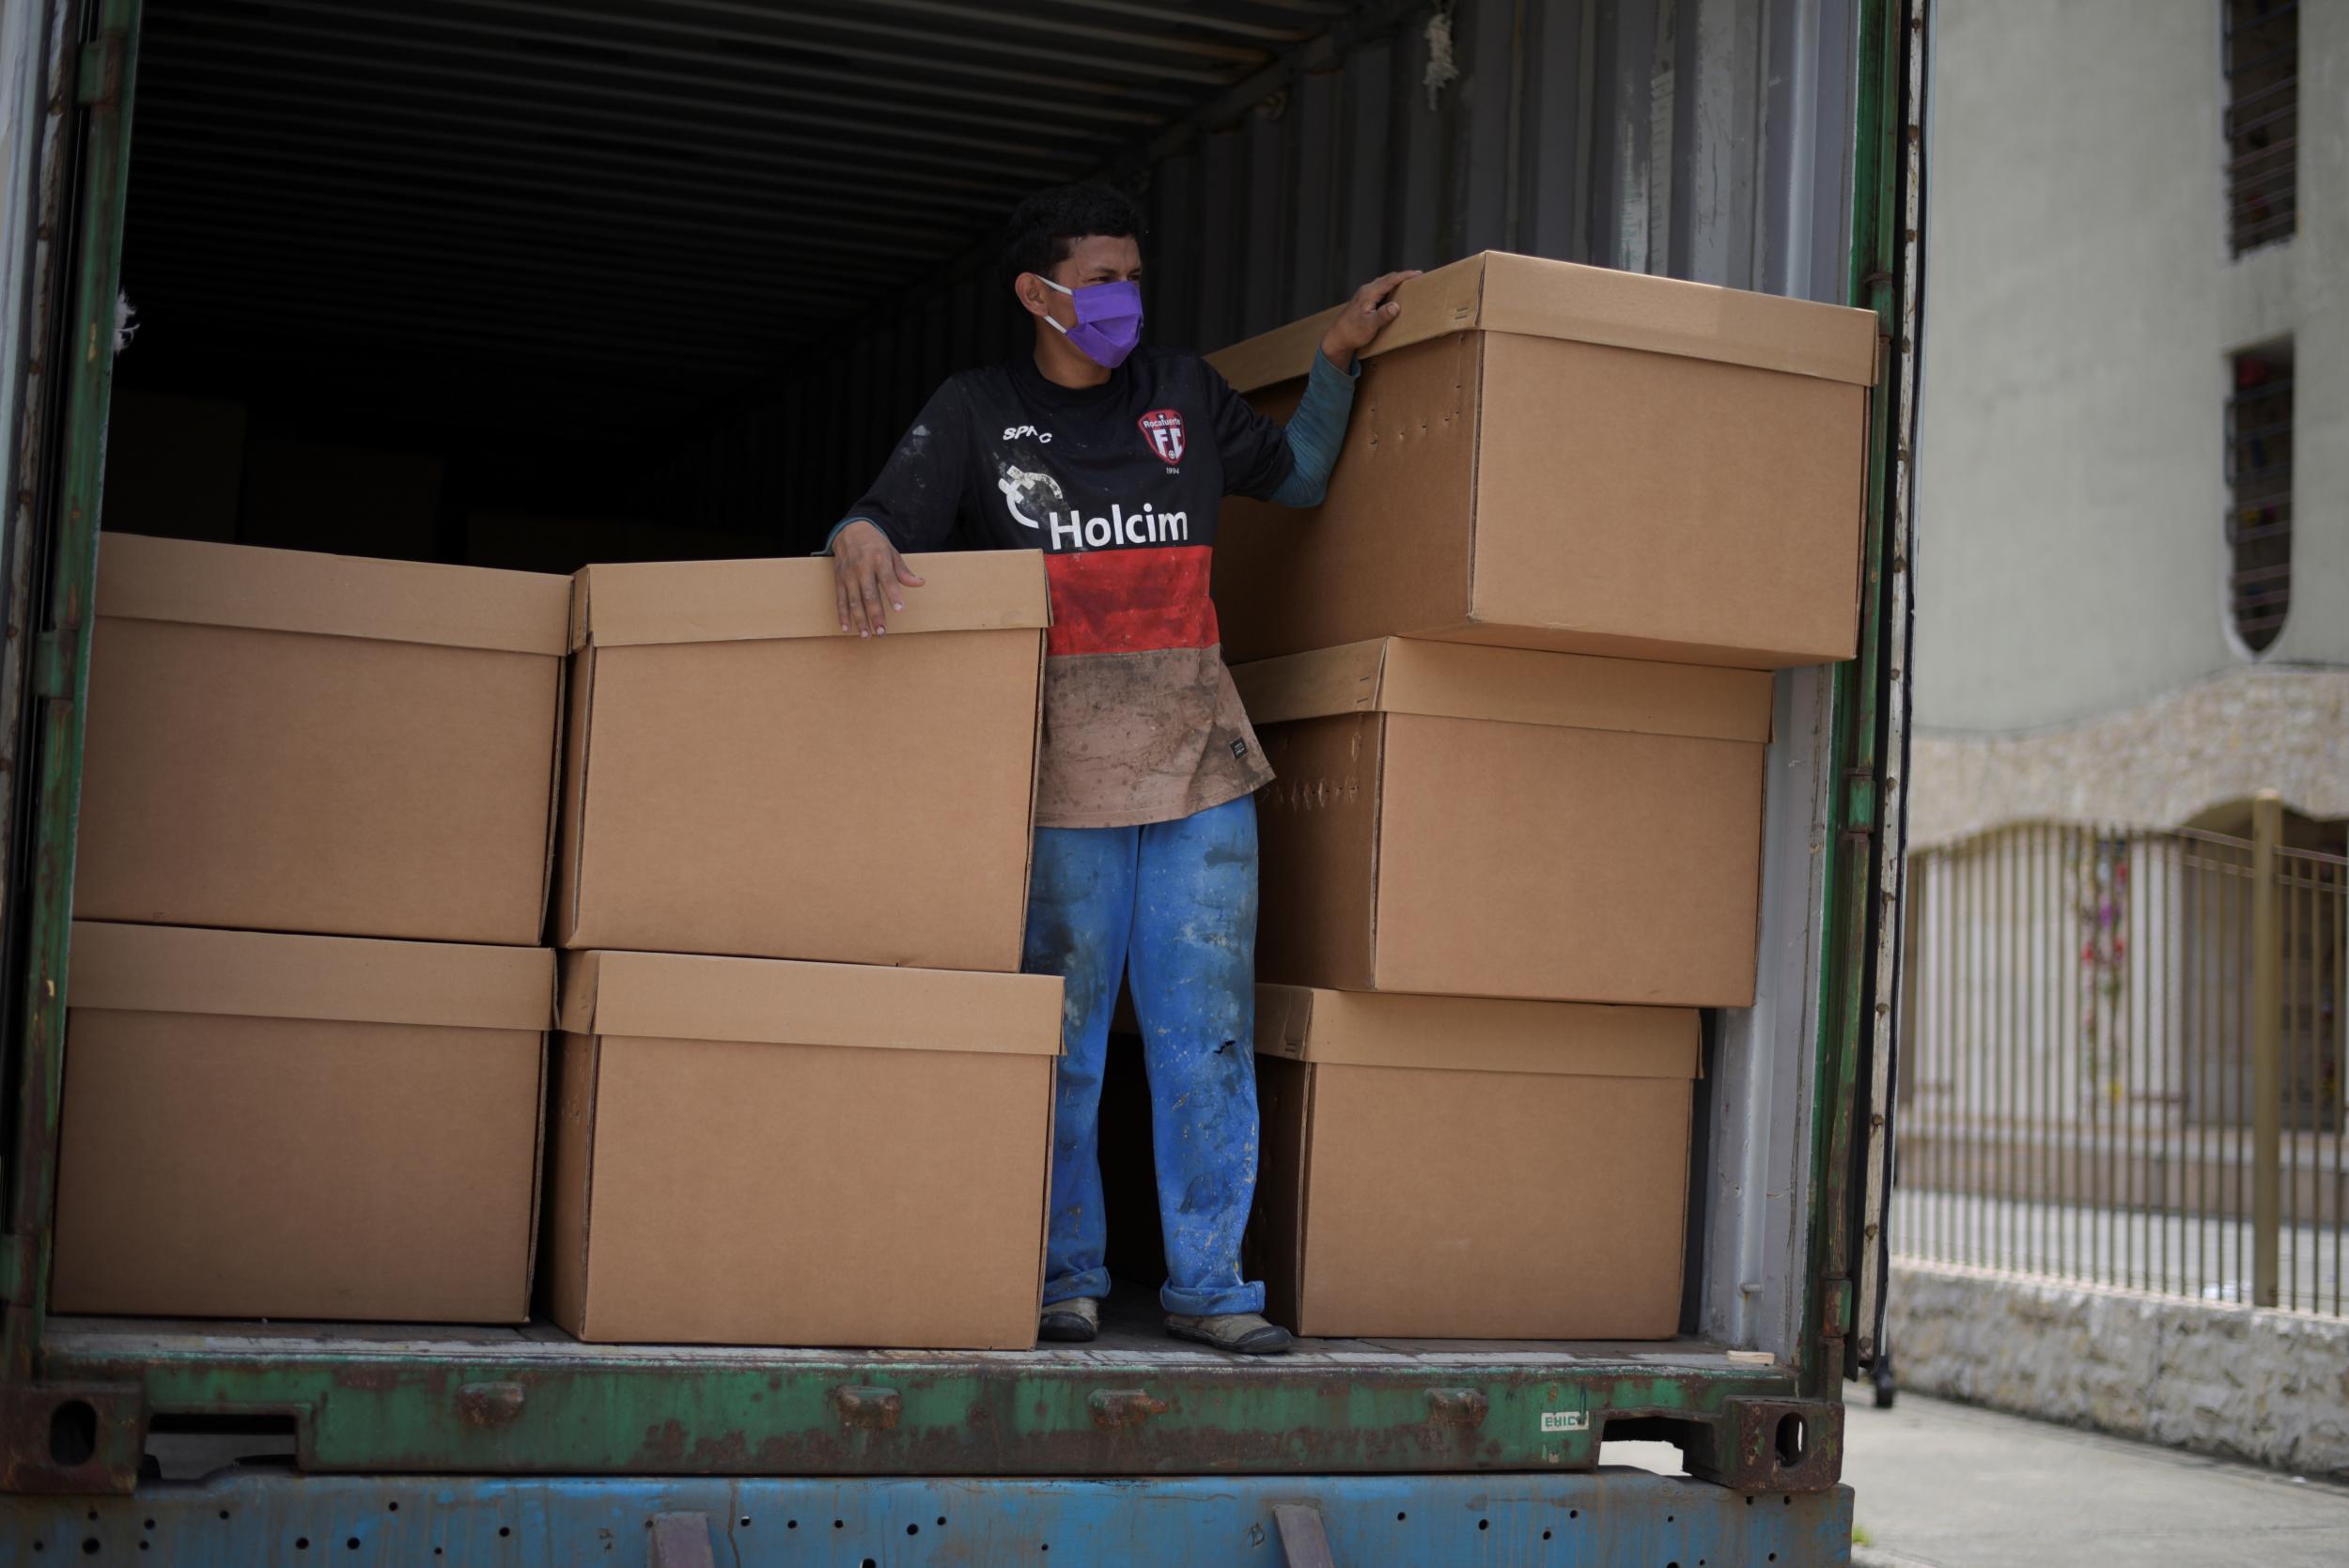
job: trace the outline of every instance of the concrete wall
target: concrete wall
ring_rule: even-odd
[[[2275,788],[2290,812],[2320,821],[2349,817],[2349,669],[2291,668],[2248,663],[2131,706],[2059,728],[1996,737],[1943,732],[1918,735],[1913,741],[1908,833],[1912,847],[1940,843],[2018,820],[2106,821],[2140,826],[2199,825],[2237,832],[2240,827],[2201,820],[2215,809]]]
[[[2294,598],[2290,622],[2263,662],[2349,664],[2349,4],[2302,8],[2298,235],[2231,261],[2225,225],[2218,6],[2208,0],[1942,0],[1936,9],[1920,498],[1916,718],[1925,730],[2000,733],[2079,721],[2157,696],[2246,662],[2226,624],[2223,435],[2231,352],[2291,334],[2296,352]]]
[[[1887,1334],[1900,1388],[2330,1479],[2349,1480],[2349,1321],[2041,1281],[2018,1276],[1902,1261],[1892,1267]]]

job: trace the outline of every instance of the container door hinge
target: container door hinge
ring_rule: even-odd
[[[75,644],[67,631],[52,630],[39,633],[35,640],[33,678],[35,694],[41,699],[69,700],[74,693],[73,678]]]
[[[78,59],[77,100],[83,105],[111,109],[119,108],[126,46],[123,37],[107,34],[84,44]]]
[[[1845,821],[1863,836],[1872,831],[1876,819],[1877,799],[1877,784],[1873,768],[1863,767],[1846,769],[1844,774],[1846,809]]]

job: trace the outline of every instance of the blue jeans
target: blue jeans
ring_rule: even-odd
[[[1106,1227],[1098,1157],[1098,1109],[1107,1041],[1122,974],[1128,970],[1151,1091],[1158,1192],[1170,1276],[1159,1294],[1165,1311],[1187,1315],[1261,1312],[1265,1288],[1239,1278],[1239,1249],[1257,1171],[1258,1121],[1252,1061],[1253,952],[1257,909],[1257,840],[1253,800],[1245,797],[1175,821],[1124,828],[1036,830],[1023,969],[1063,977],[1066,987],[1043,1301],[1107,1296]]]

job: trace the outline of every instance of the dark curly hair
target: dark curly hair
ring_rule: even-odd
[[[1006,224],[1001,253],[1003,281],[1008,285],[1026,272],[1045,274],[1070,255],[1073,241],[1088,237],[1138,238],[1143,230],[1140,209],[1128,195],[1103,184],[1080,183],[1046,188],[1022,200]]]

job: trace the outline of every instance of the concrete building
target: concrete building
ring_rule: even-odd
[[[1889,1345],[1908,1387],[2327,1475],[2349,1464],[2339,1389],[2320,1383],[2349,1336],[2342,1287],[2349,868],[2340,858],[2349,808],[2349,0],[1937,0],[1932,38],[1910,824]],[[2280,849],[2264,854],[2243,843],[2259,790],[2281,794]]]
[[[2235,828],[2242,800],[2273,786],[2301,820],[2349,817],[2349,0],[2285,6],[2267,0],[1940,0],[1935,17],[1923,379],[1911,841],[1926,845],[1998,823],[2040,818]]]

